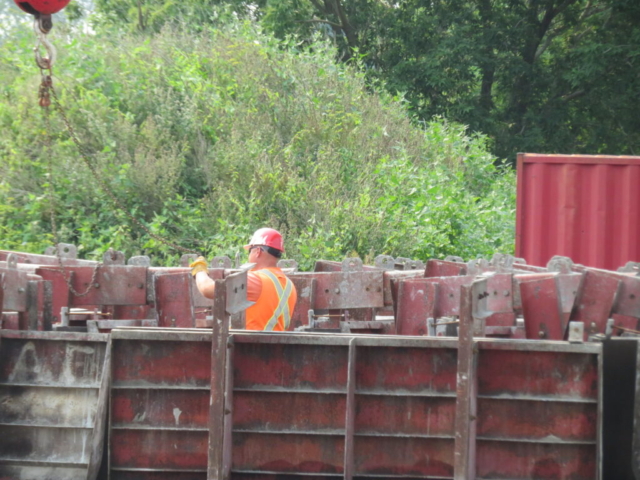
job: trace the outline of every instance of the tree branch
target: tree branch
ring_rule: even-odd
[[[567,102],[575,98],[582,97],[580,96],[586,95],[587,91],[583,89],[562,96],[561,99],[563,102]]]
[[[307,20],[300,20],[295,23],[321,23],[326,24],[339,29],[344,30],[342,26],[342,25],[326,20],[315,18]]]

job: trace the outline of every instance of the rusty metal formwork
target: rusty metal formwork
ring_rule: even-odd
[[[96,479],[102,458],[109,377],[109,350],[108,335],[46,332],[28,332],[1,330],[0,335],[0,478],[28,480],[44,479],[57,480]]]
[[[112,370],[112,385],[110,393],[110,413],[108,460],[109,479],[206,479],[208,443],[208,413],[210,393],[211,358],[211,335],[204,332],[177,330],[176,334],[161,335],[156,332],[141,332],[113,331],[112,336],[113,355]]]
[[[300,298],[291,321],[298,333],[259,334],[233,329],[242,325],[241,311],[246,305],[246,270],[230,268],[230,260],[217,259],[208,271],[217,284],[214,303],[195,294],[188,267],[151,267],[147,258],[124,263],[124,257],[114,253],[99,267],[65,258],[65,277],[51,258],[1,253],[3,327],[1,353],[6,337],[35,334],[58,341],[62,332],[15,332],[19,330],[76,329],[113,330],[104,355],[113,359],[103,379],[113,378],[113,384],[102,393],[109,401],[107,476],[114,479],[237,479],[273,480],[323,478],[587,479],[602,479],[602,466],[616,461],[612,446],[603,384],[608,385],[601,340],[637,329],[640,316],[640,281],[638,265],[631,264],[616,272],[588,268],[557,257],[542,269],[509,256],[466,262],[456,257],[419,263],[380,257],[372,267],[352,258],[342,262],[318,262],[314,272],[297,272],[293,265],[286,266]],[[60,343],[50,365],[71,352]],[[74,295],[70,289],[84,290],[95,276],[95,285],[86,296]],[[639,439],[622,462],[639,457]],[[628,413],[626,425],[640,414]],[[0,401],[0,417],[9,411]]]
[[[111,478],[268,479],[293,478],[559,478],[600,479],[600,345],[484,339],[458,343],[453,339],[327,334],[256,334],[232,330],[223,344],[228,359],[225,364],[215,368],[224,388],[211,391],[211,398],[223,399],[219,418],[210,418],[209,391],[205,388],[207,363],[174,364],[175,354],[206,355],[211,345],[211,334],[168,330],[160,331],[114,331],[114,364],[110,453]],[[130,389],[118,388],[118,364],[127,365],[125,376],[136,370]],[[218,440],[207,447],[207,429]]]

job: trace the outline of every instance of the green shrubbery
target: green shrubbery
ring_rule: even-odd
[[[412,124],[403,100],[367,86],[359,69],[335,63],[333,49],[320,41],[302,50],[292,42],[284,44],[260,33],[249,23],[229,22],[223,27],[193,36],[168,28],[150,38],[102,33],[53,38],[61,52],[54,81],[65,109],[90,157],[126,208],[158,234],[208,255],[235,255],[254,229],[266,225],[281,229],[287,238],[287,255],[308,269],[316,258],[339,259],[355,253],[364,258],[384,254],[425,259],[453,254],[465,257],[513,251],[515,194],[514,173],[497,168],[482,138],[440,118],[420,127]],[[174,264],[180,254],[146,235],[116,210],[82,162],[58,115],[51,115],[52,146],[47,150],[45,124],[37,102],[38,72],[32,62],[29,31],[17,31],[4,45],[0,65],[0,169],[0,235],[2,248],[38,252],[51,243],[49,180],[55,191],[55,208],[61,241],[78,244],[82,257],[97,258],[109,247],[124,250],[126,255],[151,255],[155,264]],[[48,176],[50,158],[53,177]]]

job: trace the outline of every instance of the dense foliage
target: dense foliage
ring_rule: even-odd
[[[425,259],[453,254],[468,257],[514,251],[514,174],[496,167],[496,159],[487,152],[486,138],[440,118],[424,123],[411,122],[404,99],[367,86],[361,67],[335,63],[336,49],[320,40],[302,46],[260,33],[254,23],[223,18],[217,26],[197,34],[169,26],[154,34],[115,34],[107,29],[85,35],[58,28],[55,38],[60,53],[54,82],[63,106],[90,159],[128,211],[147,224],[153,232],[208,255],[235,255],[254,229],[266,225],[281,229],[286,237],[287,255],[308,269],[315,258],[340,259],[355,253],[368,260],[379,254]],[[53,242],[49,210],[54,209],[61,241],[78,244],[82,257],[97,258],[110,246],[129,255],[150,254],[155,264],[176,264],[179,253],[149,237],[116,209],[83,163],[59,115],[52,110],[49,129],[37,104],[38,74],[31,57],[32,36],[28,29],[17,28],[5,39],[0,65],[0,229],[2,248],[39,252]]]
[[[492,150],[498,157],[514,160],[516,152],[611,154],[637,154],[640,150],[640,116],[636,114],[640,99],[640,3],[636,0],[451,0],[444,2],[417,0],[383,1],[353,0],[197,0],[186,2],[167,0],[95,0],[104,21],[152,32],[168,22],[187,21],[190,28],[198,29],[212,21],[212,5],[225,4],[237,14],[259,19],[264,27],[281,38],[291,34],[304,41],[319,33],[334,40],[339,49],[339,59],[363,58],[369,80],[381,79],[392,93],[404,92],[417,117],[427,120],[436,114],[460,122],[488,136]]]

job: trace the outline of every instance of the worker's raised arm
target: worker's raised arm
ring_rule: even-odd
[[[202,295],[207,298],[213,299],[215,290],[215,281],[208,276],[208,267],[206,259],[201,256],[189,265],[192,269],[191,273],[195,280],[197,288]]]

